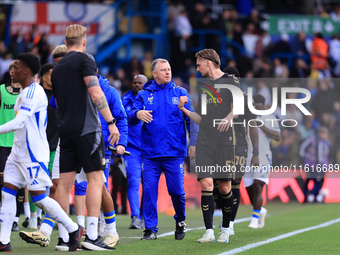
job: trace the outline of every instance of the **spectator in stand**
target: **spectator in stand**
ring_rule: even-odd
[[[242,47],[244,47],[244,44],[242,36],[243,33],[241,24],[237,22],[232,22],[232,39]],[[240,49],[232,45],[233,54],[237,57],[241,54]]]
[[[274,73],[272,67],[269,62],[268,60],[266,61],[262,61],[261,64],[261,68],[256,72],[255,77],[256,78],[269,78],[274,77]],[[266,97],[266,101],[267,103],[267,99]]]
[[[168,7],[168,11],[169,27],[170,30],[174,30],[174,24],[173,22],[176,17],[185,9],[184,5],[182,4],[180,0],[172,0]]]
[[[317,120],[321,120],[322,114],[325,113],[331,113],[333,110],[334,103],[337,101],[337,97],[334,90],[329,87],[329,83],[330,82],[325,79],[321,80],[320,81],[320,86],[316,95],[312,103],[312,108],[315,112],[315,117]]]
[[[206,9],[202,3],[199,2],[195,4],[195,7],[194,12],[190,21],[191,21],[192,27],[195,29],[203,29],[207,28],[207,25],[209,25],[211,21],[209,17],[207,15]]]
[[[302,31],[298,33],[295,38],[292,42],[291,45],[291,49],[292,53],[295,53],[301,56],[308,53],[305,42],[306,38],[306,36],[305,32]]]
[[[252,24],[254,27],[254,34],[259,34],[259,33],[261,29],[260,23],[261,21],[259,14],[259,12],[255,9],[254,8],[251,12],[250,16],[244,21],[244,30],[248,29],[249,24]]]
[[[335,101],[337,102],[334,102],[333,106],[333,110],[332,113],[336,118],[337,122],[337,126],[340,126],[340,103],[339,101]]]
[[[332,39],[329,44],[329,54],[334,64],[334,68],[333,71],[335,75],[339,77],[340,75],[340,41],[338,35],[334,35],[333,34]]]
[[[4,58],[4,56],[6,53],[7,52],[6,47],[4,41],[0,41],[0,58]]]
[[[119,94],[123,95],[129,90],[128,86],[128,82],[126,77],[124,69],[120,68],[116,71],[115,81],[113,83],[114,86],[117,90]]]
[[[188,50],[188,42],[192,33],[192,27],[188,18],[186,10],[184,10],[174,19],[175,31],[175,35],[172,54],[173,58],[172,59],[172,65],[173,73],[177,75],[182,77],[182,79],[187,80],[187,74],[186,70],[188,70],[191,63]]]
[[[10,47],[9,47],[11,51],[12,52],[17,56],[18,54],[23,53],[26,51],[26,45],[25,36],[21,29],[20,28],[14,36],[12,36],[10,43]]]
[[[9,67],[12,61],[13,61],[11,52],[7,51],[4,55],[3,58],[0,58],[0,80],[1,78],[0,82],[2,82],[4,75],[9,69]]]
[[[339,22],[340,20],[340,8],[339,3],[335,3],[334,5],[333,3],[333,10],[330,14],[331,19],[334,21]]]
[[[135,56],[134,56],[131,61],[132,62],[127,63],[124,67],[125,75],[128,80],[129,80],[129,84],[132,83],[132,80],[134,76],[138,74],[143,73],[144,69],[143,65],[141,63],[137,57]],[[131,89],[130,87],[129,89]]]
[[[41,63],[43,66],[46,62],[47,64],[47,58],[50,53],[49,50],[49,46],[47,40],[47,34],[45,33],[43,33],[40,38],[39,42],[37,44],[39,51],[38,50],[40,57]]]
[[[146,51],[148,52],[145,52],[144,57],[142,64],[144,68],[144,72],[143,72],[145,76],[149,79],[152,79],[153,78],[151,68],[151,64],[153,60],[153,56],[151,52],[150,51]]]
[[[265,98],[265,104],[266,102],[265,109],[267,109],[271,106],[272,102],[272,97],[271,92],[267,85],[266,84],[263,80],[259,80],[257,84],[257,93],[261,95]]]
[[[260,33],[258,40],[256,41],[255,48],[254,52],[257,57],[262,57],[264,50],[266,46],[264,41],[267,36],[267,31],[263,30],[261,30]]]
[[[310,70],[308,69],[308,65],[305,63],[303,59],[297,59],[295,67],[294,67],[290,73],[290,77],[293,78],[299,78],[303,79],[307,78],[310,74]]]
[[[289,43],[289,35],[287,34],[282,34],[281,36],[281,40],[275,44],[271,52],[271,54],[278,53],[291,53],[291,49]],[[286,63],[286,58],[280,58],[282,63]]]
[[[284,64],[282,64],[279,58],[275,58],[274,61],[274,68],[275,78],[287,79],[289,76],[289,71],[288,67]]]
[[[231,11],[229,9],[225,9],[222,14],[220,19],[219,20],[219,29],[224,33],[226,37],[231,37],[230,34],[232,29],[231,24]]]
[[[304,123],[297,126],[299,134],[300,134],[300,139],[303,141],[314,134],[314,130],[313,123],[314,117],[313,115],[309,115],[307,116],[306,117]]]
[[[37,45],[40,40],[41,36],[42,35],[38,32],[38,28],[37,24],[33,24],[30,31],[26,36],[26,40],[27,48],[31,48],[35,45]]]
[[[315,35],[312,45],[311,52],[311,60],[314,64],[316,69],[320,70],[324,70],[326,65],[328,54],[328,46],[321,33],[317,32]]]

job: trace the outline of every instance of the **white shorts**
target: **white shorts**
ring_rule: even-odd
[[[80,182],[86,181],[87,183],[87,178],[86,174],[83,169],[82,167],[80,174],[79,172],[76,176],[76,179],[74,179],[78,182],[76,183],[82,183]],[[103,171],[103,176],[104,184],[107,180]]]
[[[58,144],[56,150],[55,156],[53,164],[52,173],[52,180],[55,179],[60,179],[60,169],[59,165],[60,157],[60,140],[59,138]]]
[[[51,187],[52,184],[47,166],[48,166],[48,162],[21,162],[15,161],[9,158],[8,158],[5,166],[4,175],[4,182],[12,184],[20,189],[21,188],[27,185],[28,190],[33,191],[46,191],[46,187]]]
[[[251,167],[250,169],[252,154],[248,156],[247,161],[247,165],[245,173],[243,177],[243,179],[245,187],[249,187],[253,184],[255,179],[263,182],[267,184],[268,186],[270,173],[270,168],[272,164],[272,156],[271,152],[266,152],[268,153],[260,154],[259,157],[259,168],[256,168],[256,170],[251,170]]]

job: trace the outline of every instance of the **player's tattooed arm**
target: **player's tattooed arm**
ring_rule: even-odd
[[[92,88],[90,87],[100,86],[99,83],[97,76],[88,76],[84,78],[84,81],[86,85],[87,89]]]
[[[100,97],[99,99],[95,99],[94,102],[95,105],[98,110],[101,110],[109,106],[108,105],[108,104],[105,96]]]

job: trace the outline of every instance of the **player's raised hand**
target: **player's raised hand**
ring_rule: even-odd
[[[151,122],[153,119],[152,115],[151,114],[152,111],[151,110],[149,111],[145,110],[141,110],[137,112],[137,118],[147,123]]]
[[[108,139],[109,142],[110,140],[110,144],[113,145],[116,143],[118,145],[120,134],[118,130],[118,129],[115,124],[110,124],[112,125],[108,125],[109,131],[110,131],[110,135]]]
[[[180,110],[184,108],[184,105],[188,103],[188,97],[186,96],[181,96],[179,100],[178,107]]]

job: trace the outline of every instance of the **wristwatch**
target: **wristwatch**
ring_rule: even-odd
[[[107,122],[107,125],[111,125],[116,123],[116,119],[114,118],[109,122]]]

